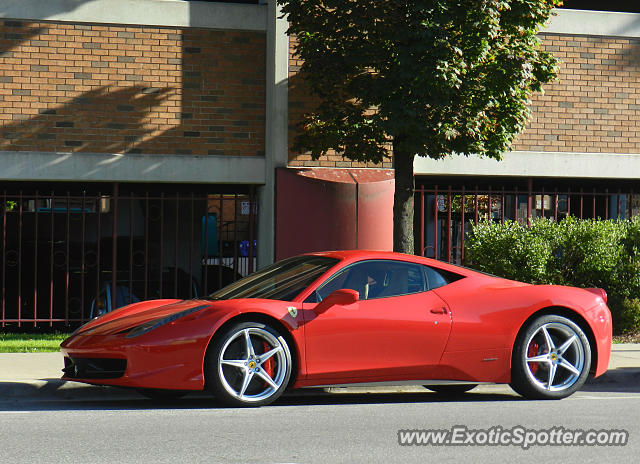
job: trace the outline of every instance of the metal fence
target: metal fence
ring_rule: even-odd
[[[528,223],[531,219],[543,217],[557,221],[568,216],[580,218],[624,219],[640,214],[640,195],[634,194],[633,189],[628,186],[611,191],[606,188],[534,187],[531,180],[524,188],[516,186],[486,186],[478,187],[420,184],[416,190],[416,235],[419,235],[418,250],[421,255],[459,264],[464,263],[464,238],[481,219],[503,223],[507,220],[517,221],[522,224]]]
[[[256,243],[255,236],[257,214],[255,196],[252,189],[240,188],[211,193],[212,187],[169,188],[152,192],[147,185],[104,184],[102,190],[64,190],[74,186],[8,185],[0,191],[0,326],[4,328],[71,326],[78,325],[102,313],[136,301],[154,298],[190,298],[205,295],[255,270]]]

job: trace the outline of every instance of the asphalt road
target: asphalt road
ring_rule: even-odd
[[[2,462],[11,463],[215,463],[442,463],[455,462],[492,463],[500,462],[635,463],[640,452],[640,386],[622,390],[594,383],[572,397],[559,401],[525,401],[503,386],[485,386],[456,399],[444,399],[428,392],[357,394],[352,393],[316,394],[283,398],[274,405],[257,409],[224,408],[204,396],[194,395],[168,403],[160,403],[105,388],[103,398],[40,401],[25,399],[0,402],[0,454]],[[526,450],[518,446],[399,446],[398,429],[448,429],[458,425],[473,429],[522,426],[528,429],[562,427],[566,430],[583,429],[624,429],[630,433],[627,446],[534,446]]]

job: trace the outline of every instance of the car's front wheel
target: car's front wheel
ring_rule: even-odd
[[[513,351],[511,388],[528,399],[559,399],[569,396],[579,389],[587,379],[591,363],[591,351],[589,342],[583,330],[573,321],[565,317],[554,315],[545,315],[533,320],[517,338]]]
[[[276,329],[259,322],[242,322],[232,326],[216,337],[208,351],[205,371],[207,386],[216,398],[225,403],[236,406],[262,406],[273,402],[284,392],[290,379],[292,368],[292,360],[290,350],[286,340]]]

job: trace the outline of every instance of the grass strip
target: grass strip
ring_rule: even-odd
[[[30,333],[0,333],[0,353],[19,353],[42,352],[54,352],[59,351],[61,342],[68,337],[69,333],[48,333],[44,334]]]

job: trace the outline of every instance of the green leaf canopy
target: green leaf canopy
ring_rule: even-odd
[[[351,160],[379,162],[393,150],[398,153],[438,158],[454,153],[484,155],[499,159],[525,125],[529,115],[527,105],[531,94],[555,77],[557,63],[555,57],[541,49],[537,31],[549,18],[558,0],[278,0],[290,23],[289,34],[297,38],[296,54],[302,61],[301,74],[317,99],[317,107],[305,117],[296,146],[310,151],[315,159],[333,148]]]

